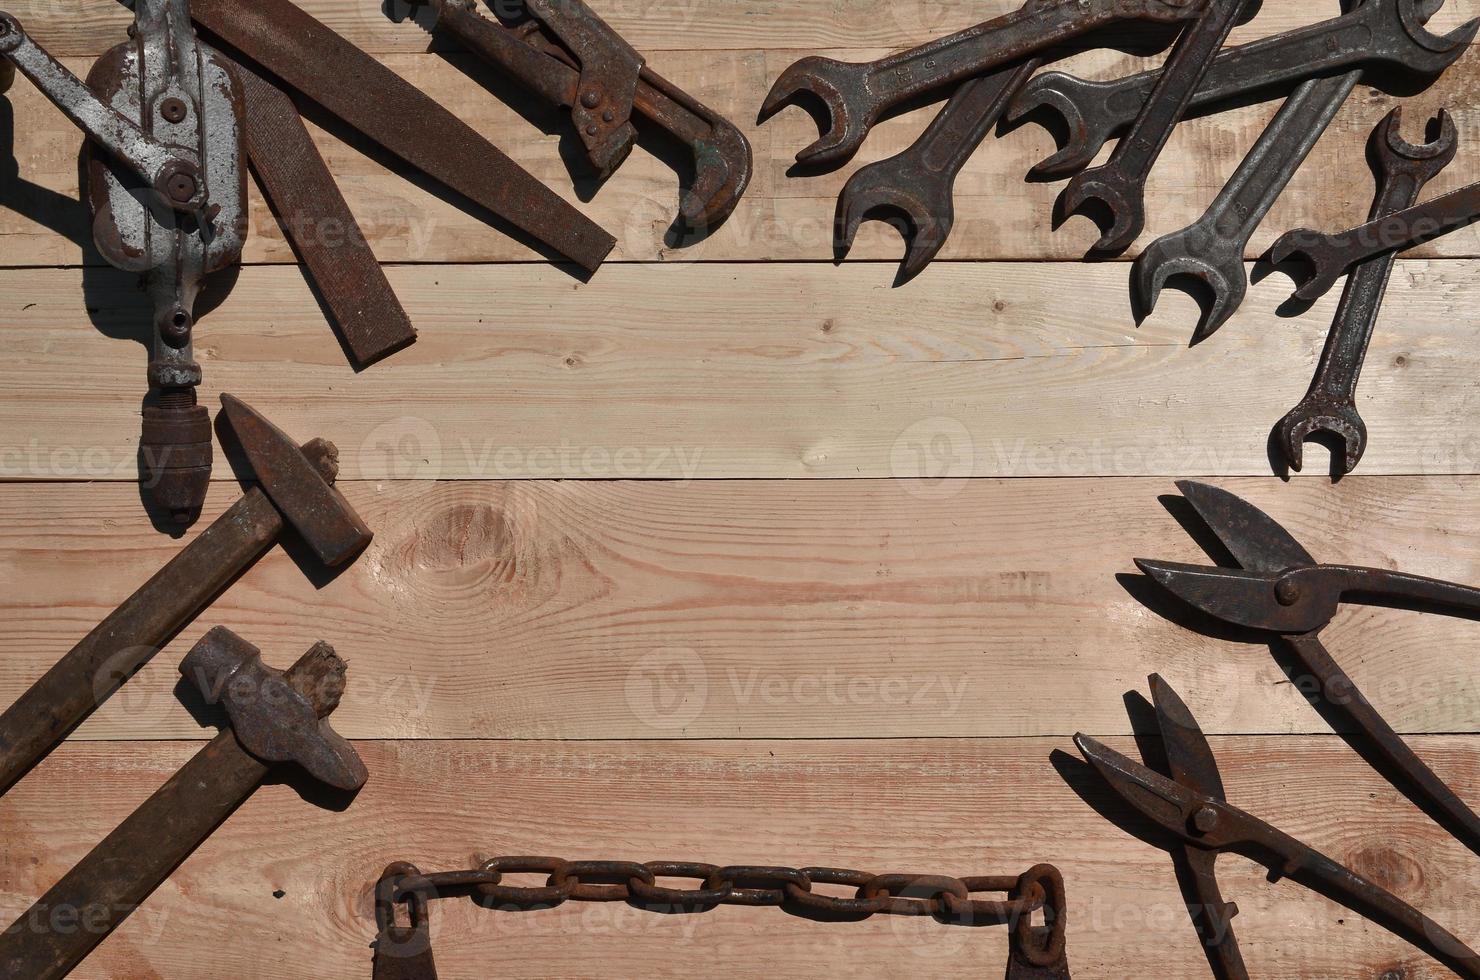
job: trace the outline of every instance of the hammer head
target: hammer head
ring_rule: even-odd
[[[328,567],[338,567],[363,550],[374,536],[333,484],[337,474],[337,450],[329,443],[318,439],[303,448],[246,403],[226,393],[220,397],[225,415],[268,497]]]
[[[223,627],[214,628],[194,646],[181,663],[180,672],[197,686],[208,703],[224,705],[235,736],[245,750],[265,762],[296,762],[317,779],[341,790],[356,790],[367,780],[367,770],[350,743],[332,730],[326,716],[336,708],[343,691],[346,666],[327,643],[318,643],[286,673],[264,665],[257,648]]]

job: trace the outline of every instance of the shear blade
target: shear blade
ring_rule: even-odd
[[[1191,481],[1181,481],[1176,485],[1203,522],[1242,567],[1251,571],[1270,573],[1283,572],[1296,567],[1314,566],[1318,563],[1285,529],[1266,514],[1246,501],[1221,488]]]

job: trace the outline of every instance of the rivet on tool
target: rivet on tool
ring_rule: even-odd
[[[185,102],[179,98],[171,97],[162,101],[159,110],[162,118],[171,123],[178,124],[185,120],[188,110]]]
[[[1299,583],[1289,578],[1276,582],[1275,591],[1276,599],[1283,606],[1290,607],[1300,601],[1302,593]]]
[[[1203,806],[1197,810],[1192,819],[1193,826],[1200,834],[1209,834],[1215,830],[1219,821],[1219,815],[1216,809],[1210,806]]]

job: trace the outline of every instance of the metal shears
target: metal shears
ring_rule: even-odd
[[[1326,649],[1318,636],[1343,603],[1381,604],[1463,616],[1480,613],[1480,589],[1390,570],[1318,563],[1284,528],[1254,506],[1226,491],[1199,483],[1181,482],[1177,485],[1198,516],[1239,564],[1238,568],[1210,567],[1137,559],[1137,566],[1164,589],[1206,615],[1227,624],[1270,633],[1286,646],[1300,668],[1318,684],[1320,699],[1338,721],[1367,737],[1360,750],[1368,762],[1470,849],[1480,855],[1480,818],[1419,758],[1367,700]]]
[[[1480,955],[1432,920],[1386,890],[1266,822],[1228,803],[1213,752],[1197,722],[1175,691],[1158,676],[1151,677],[1154,704],[1171,778],[1135,761],[1082,733],[1074,737],[1083,756],[1130,807],[1174,837],[1193,874],[1188,904],[1215,971],[1225,980],[1249,980],[1230,922],[1238,908],[1223,901],[1215,873],[1217,855],[1227,852],[1240,854],[1358,912],[1433,957],[1463,978],[1480,978]]]

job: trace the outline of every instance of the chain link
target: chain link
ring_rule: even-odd
[[[857,870],[825,867],[721,866],[690,862],[571,861],[550,857],[515,856],[490,858],[471,870],[424,874],[411,863],[389,865],[375,887],[375,917],[381,938],[377,948],[401,944],[429,950],[427,905],[436,898],[470,896],[483,907],[507,912],[554,908],[566,902],[621,902],[659,913],[704,913],[723,905],[778,907],[789,914],[835,921],[859,921],[878,914],[930,917],[943,924],[965,926],[1008,925],[1012,931],[1013,956],[1036,968],[1067,969],[1065,958],[1066,897],[1061,874],[1050,865],[1040,865],[1018,876],[955,877],[923,874],[874,874]],[[520,886],[503,884],[505,875],[544,874],[543,885]],[[851,897],[815,892],[813,885],[853,888]],[[698,884],[688,889],[657,884],[659,879],[688,879]],[[397,925],[397,910],[404,907],[410,927]],[[973,898],[984,893],[1005,893],[1005,899]],[[1042,913],[1043,925],[1033,924],[1036,913]]]

